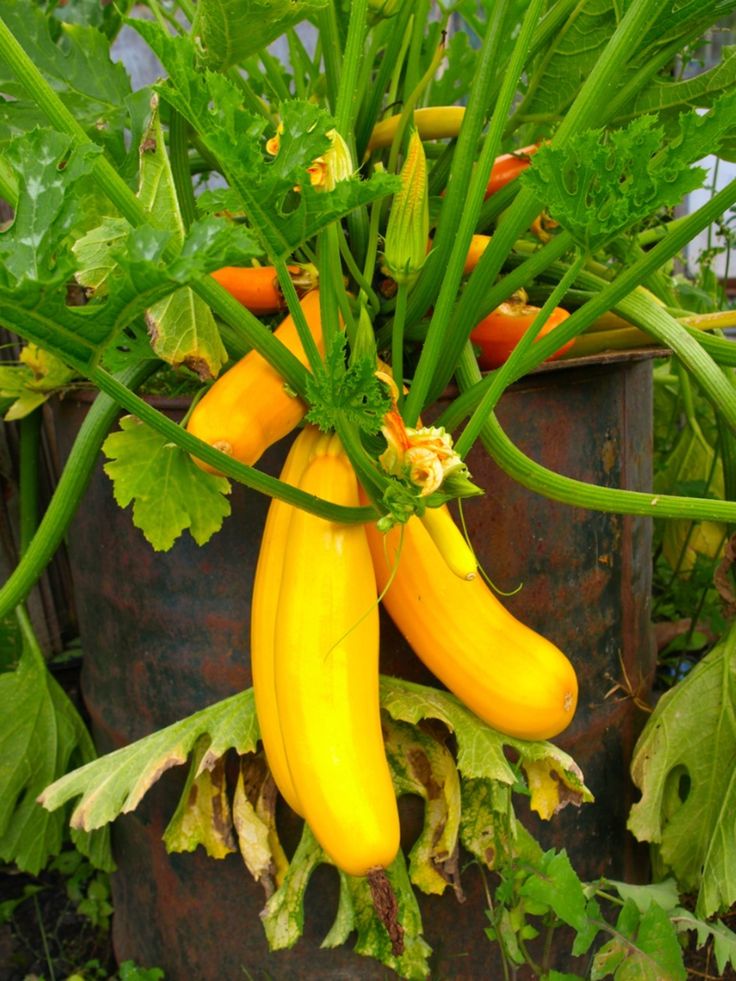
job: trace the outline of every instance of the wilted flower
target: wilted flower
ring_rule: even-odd
[[[347,180],[352,176],[354,168],[350,150],[342,136],[334,128],[325,133],[331,143],[330,147],[321,155],[314,159],[306,169],[313,187],[320,190],[333,191],[338,181]],[[279,123],[276,134],[266,142],[266,151],[274,157],[278,154],[280,146],[280,138],[283,133],[283,124]],[[299,191],[301,186],[297,185],[294,190]]]
[[[422,427],[418,429],[406,426],[396,406],[398,390],[392,377],[385,372],[379,370],[375,375],[388,386],[392,394],[393,406],[385,416],[381,429],[388,446],[378,459],[386,472],[396,476],[408,478],[410,482],[421,488],[420,496],[425,497],[439,489],[446,477],[459,472],[467,473],[466,464],[453,448],[451,435],[441,427]]]

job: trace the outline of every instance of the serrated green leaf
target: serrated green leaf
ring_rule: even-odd
[[[634,902],[640,912],[645,912],[653,902],[657,904],[668,912],[674,910],[680,900],[676,882],[670,878],[663,881],[641,885],[633,884],[607,879],[606,884],[614,887],[622,899]]]
[[[201,844],[211,858],[220,859],[235,851],[231,808],[227,794],[224,759],[220,758],[207,768],[201,768],[202,759],[209,748],[207,737],[201,737],[193,750],[188,778],[177,808],[164,832],[163,840],[168,852],[192,852]]]
[[[609,0],[589,0],[583,4],[578,4],[550,48],[539,54],[537,70],[542,73],[535,80],[536,84],[533,92],[524,106],[525,114],[557,116],[571,103],[580,87],[589,74],[613,32],[617,22],[616,5]]]
[[[587,922],[586,909],[587,901],[582,883],[574,870],[564,849],[560,851],[552,850],[545,852],[538,866],[522,885],[520,891],[522,895],[543,903],[553,910],[561,920],[576,929],[580,928]]]
[[[357,178],[337,181],[333,191],[316,190],[307,179],[307,167],[331,146],[327,132],[334,128],[334,121],[324,110],[308,102],[295,100],[282,103],[280,110],[281,131],[279,152],[274,156],[265,153],[265,140],[276,133],[265,132],[266,120],[243,111],[241,93],[226,77],[216,72],[196,72],[196,54],[192,40],[182,37],[172,38],[153,24],[136,21],[135,26],[155,52],[168,72],[170,78],[156,88],[160,95],[182,114],[193,127],[209,152],[215,157],[230,185],[238,194],[252,230],[260,236],[265,251],[273,256],[289,257],[297,247],[324,227],[355,209],[394,192],[400,186],[397,176],[377,173],[367,181]]]
[[[183,764],[201,737],[206,736],[209,744],[202,757],[195,775],[211,767],[231,748],[241,755],[255,751],[259,736],[252,693],[250,689],[217,703],[72,772],[46,787],[38,799],[47,810],[53,811],[74,798],[82,796],[71,816],[71,827],[89,831],[103,827],[121,814],[134,810],[150,787],[171,767]]]
[[[261,915],[261,920],[268,943],[271,950],[278,950],[292,947],[302,934],[304,922],[304,896],[312,874],[318,865],[325,861],[325,856],[309,827],[305,823],[299,843],[294,853],[281,886],[268,900]]]
[[[79,122],[91,131],[105,127],[111,130],[122,129],[125,114],[125,101],[131,94],[130,83],[123,64],[113,62],[110,57],[108,38],[93,26],[77,24],[61,24],[55,18],[47,16],[39,5],[23,3],[18,0],[3,0],[2,16],[11,31],[31,59]],[[7,137],[9,132],[24,133],[44,120],[8,65],[0,59],[0,90],[14,99],[0,101],[0,133]]]
[[[40,651],[27,641],[17,669],[0,674],[0,702],[4,707],[0,723],[0,860],[15,863],[23,870],[35,875],[45,866],[49,858],[59,852],[63,841],[64,813],[48,814],[35,799],[48,783],[66,772],[74,755],[85,761],[94,760],[95,752],[88,731],[70,700],[47,670]],[[96,852],[97,863],[107,868],[113,867],[109,848]]]
[[[412,847],[409,857],[409,872],[412,883],[427,894],[442,894],[450,884],[461,897],[458,842],[461,797],[459,777],[452,754],[434,738],[415,727],[389,721],[385,725],[384,743],[397,793],[413,793],[425,799],[425,812],[422,830]]]
[[[101,223],[76,240],[71,247],[78,266],[75,275],[77,282],[85,288],[89,296],[104,297],[108,292],[108,281],[113,275],[118,267],[115,254],[124,248],[131,227],[124,218],[105,217]]]
[[[12,225],[0,233],[0,257],[2,261],[1,285],[10,287],[26,281],[43,282],[51,278],[58,283],[64,283],[69,270],[59,263],[59,245],[79,217],[82,199],[71,192],[79,182],[88,177],[100,149],[90,145],[76,147],[71,138],[50,130],[36,130],[21,139],[12,142],[5,150],[5,159],[13,169],[18,185],[18,196]]]
[[[197,374],[202,381],[215,379],[229,357],[222,341],[212,312],[207,304],[188,287],[183,287],[154,304],[146,312],[145,318],[154,353],[162,360],[176,368],[185,367]]]
[[[307,393],[310,409],[305,418],[325,431],[334,429],[337,418],[342,417],[370,435],[379,431],[384,417],[391,407],[391,402],[384,387],[375,376],[376,364],[375,355],[352,358],[349,366],[345,367],[345,351],[347,339],[343,332],[329,350],[321,368],[308,378]]]
[[[461,784],[462,799],[460,835],[463,846],[491,870],[498,865],[508,864],[519,853],[523,840],[519,833],[524,831],[517,821],[512,807],[510,787],[493,780],[481,779],[465,779]],[[541,856],[541,848],[536,846],[534,858]]]
[[[681,202],[685,195],[702,185],[706,171],[692,167],[691,150],[664,140],[664,131],[650,115],[636,119],[625,128],[605,135],[600,129],[578,133],[562,149],[543,144],[534,156],[530,167],[518,178],[543,201],[550,215],[573,235],[585,251],[593,252],[627,228],[663,207],[672,207]]]
[[[185,230],[180,209],[159,112],[158,97],[153,97],[151,104],[150,120],[139,145],[140,164],[137,197],[155,227],[164,228],[171,231],[177,244],[181,245]]]
[[[187,528],[197,544],[203,544],[217,532],[231,509],[226,497],[230,490],[230,481],[203,471],[194,464],[187,453],[168,441],[161,435],[132,416],[122,418],[120,431],[110,434],[103,445],[103,452],[110,458],[103,468],[113,481],[115,501],[124,509],[134,500],[133,521],[156,551],[167,551]]]
[[[671,913],[671,917],[678,931],[682,933],[695,931],[697,939],[696,946],[701,949],[707,942],[712,941],[714,954],[719,973],[723,975],[729,964],[736,969],[736,934],[721,922],[717,920],[707,922],[697,917],[690,911],[683,908],[678,908]]]
[[[660,698],[635,747],[631,770],[633,780],[643,796],[631,809],[628,826],[639,840],[654,842],[663,865],[674,874],[682,891],[698,891],[696,914],[707,917],[720,910],[729,909],[736,899],[736,844],[727,830],[736,806],[736,777],[732,764],[736,746],[736,722],[732,713],[736,697],[736,627],[727,634],[678,685]]]
[[[208,67],[223,70],[229,66],[241,62],[250,55],[266,48],[272,41],[303,20],[313,15],[327,4],[327,0],[200,0],[197,6],[192,32],[200,47],[202,60]]]
[[[736,47],[725,47],[721,54],[722,60],[713,67],[694,76],[675,81],[671,77],[659,78],[637,94],[620,118],[627,119],[650,113],[671,114],[689,109],[694,106],[702,108],[711,106],[720,95],[732,88],[736,80]]]
[[[322,948],[328,949],[336,947],[347,942],[348,938],[355,928],[355,912],[353,901],[346,874],[338,869],[340,884],[337,911],[332,926],[320,944]]]
[[[680,947],[675,929],[666,912],[653,903],[646,912],[640,914],[634,903],[627,901],[616,922],[617,936],[602,947],[595,955],[590,975],[592,981],[614,975],[617,981],[686,981],[687,976]]]
[[[585,787],[581,770],[568,754],[549,742],[519,740],[494,730],[481,721],[450,693],[393,678],[381,677],[381,703],[393,718],[415,724],[423,719],[435,719],[444,723],[455,735],[457,742],[457,763],[459,771],[467,778],[490,779],[513,787],[519,778],[505,756],[504,746],[513,747],[523,766],[532,763],[542,764],[554,770],[564,785],[561,791],[568,799],[568,803],[580,804],[593,799],[589,789]]]
[[[207,304],[189,288],[185,287],[175,291],[146,310],[146,321],[154,352],[162,360],[174,367],[184,366],[193,371],[204,381],[216,378],[227,359],[227,354],[211,311]],[[158,100],[154,99],[148,128],[140,145],[141,161],[137,196],[154,226],[169,230],[174,241],[180,249],[186,236],[158,109]]]
[[[116,0],[116,4],[102,4],[97,0],[73,0],[63,6],[57,4],[53,10],[53,16],[57,19],[65,22],[92,26],[103,32],[110,39],[114,38],[120,28],[123,19],[135,0]]]

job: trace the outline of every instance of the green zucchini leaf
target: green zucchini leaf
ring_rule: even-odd
[[[71,826],[87,831],[103,827],[120,814],[135,810],[145,794],[167,769],[185,763],[201,736],[207,738],[207,747],[200,760],[195,776],[213,766],[231,747],[241,755],[255,751],[258,738],[258,730],[252,693],[249,689],[197,712],[186,718],[79,768],[46,787],[39,799],[45,809],[52,811],[76,797],[82,795],[71,816]]]
[[[200,51],[201,60],[209,68],[223,70],[231,65],[240,63],[251,54],[261,51],[290,28],[313,15],[327,4],[328,0],[198,0],[192,31]]]
[[[736,722],[732,713],[736,692],[736,627],[732,629],[675,687],[663,695],[649,718],[636,746],[631,767],[632,779],[643,795],[631,809],[628,826],[639,840],[651,842],[664,869],[674,875],[682,892],[697,892],[696,914],[704,918],[731,907],[736,900],[736,845],[729,831],[736,803],[736,775],[732,763],[736,747]]]
[[[115,134],[114,144],[124,153],[122,131],[127,119],[126,101],[131,95],[130,81],[122,64],[113,62],[110,57],[108,38],[97,27],[75,23],[62,23],[54,17],[45,14],[41,6],[14,0],[3,0],[1,10],[4,21],[33,62],[75,117],[96,141],[105,141],[105,134]],[[0,58],[0,89],[7,98],[0,100],[0,142],[28,132],[36,126],[48,125],[48,119],[28,96],[9,66]]]
[[[607,133],[600,130],[591,130],[575,135],[562,149],[543,144],[533,157],[531,165],[519,178],[525,186],[532,189],[554,219],[572,234],[583,249],[592,253],[626,229],[662,208],[676,206],[690,192],[701,186],[705,177],[705,170],[692,167],[693,148],[666,141],[664,131],[653,116],[642,116],[623,129]]]
[[[133,502],[133,521],[156,551],[168,551],[184,530],[188,530],[198,545],[202,545],[218,531],[231,509],[227,496],[231,490],[229,480],[203,471],[193,462],[188,454],[133,416],[126,416],[121,421],[119,431],[110,434],[103,445],[103,451],[109,459],[103,468],[113,482],[115,500],[123,509]]]
[[[593,959],[590,975],[591,981],[596,981],[611,976],[624,981],[686,981],[687,973],[682,961],[682,953],[675,928],[666,912],[654,902],[644,913],[640,912],[633,901],[627,899],[616,922],[616,936],[599,949]]]
[[[65,812],[50,813],[37,803],[37,796],[49,783],[65,774],[72,763],[94,761],[95,753],[87,728],[72,703],[47,669],[40,650],[24,636],[23,651],[16,669],[0,673],[0,702],[4,707],[0,720],[0,860],[15,863],[21,869],[36,875],[61,848],[64,838]],[[88,837],[78,843],[86,854],[94,854],[96,863],[105,869],[113,867],[106,834],[101,842],[99,833],[95,842]]]
[[[268,154],[265,143],[277,133],[267,129],[267,121],[243,110],[241,91],[221,73],[196,71],[196,52],[190,38],[168,36],[154,24],[137,20],[134,25],[161,60],[169,75],[168,80],[157,86],[157,90],[193,127],[207,150],[217,161],[230,186],[238,194],[251,229],[261,240],[262,250],[273,257],[288,257],[301,244],[327,225],[353,210],[394,192],[398,187],[398,177],[379,172],[366,181],[354,176],[338,181],[332,191],[313,188],[306,169],[332,145],[327,133],[334,128],[334,121],[324,110],[306,101],[294,100],[284,102],[280,108],[279,152]]]

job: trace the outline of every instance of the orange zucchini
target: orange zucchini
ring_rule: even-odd
[[[378,659],[379,641],[376,584],[364,527],[331,522],[294,508],[283,545],[285,550],[274,641],[277,706],[289,770],[304,816],[320,844],[339,868],[350,875],[365,875],[389,866],[399,849],[399,825],[397,805],[384,747],[380,715]],[[358,505],[358,485],[353,469],[336,436],[322,436],[299,483],[302,490],[344,505]]]
[[[488,724],[506,734],[523,739],[549,739],[564,730],[573,719],[578,693],[576,674],[570,661],[555,645],[516,619],[500,602],[480,576],[464,582],[449,569],[420,521],[412,517],[405,525],[398,566],[393,579],[382,600],[388,612],[419,658],[464,704]],[[398,556],[401,528],[394,528],[384,537],[373,524],[365,526],[380,592],[386,588]]]
[[[307,412],[304,402],[287,391],[282,376],[254,349],[217,379],[193,409],[186,430],[244,464],[253,465],[268,447],[293,430]],[[319,292],[315,290],[304,295],[300,303],[319,350],[323,353]],[[308,363],[292,316],[287,316],[274,333],[304,365]],[[194,458],[201,468],[210,472],[217,472],[214,468]]]
[[[287,307],[278,280],[276,269],[272,266],[252,266],[248,267],[226,266],[213,272],[211,276],[239,302],[257,316],[276,313]],[[292,264],[288,270],[297,291],[300,295],[315,287],[317,283],[316,269]]]

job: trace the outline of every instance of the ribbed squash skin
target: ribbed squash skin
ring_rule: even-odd
[[[375,576],[363,526],[333,523],[294,508],[286,542],[275,635],[276,699],[290,774],[303,814],[319,842],[338,867],[350,875],[362,875],[389,865],[399,849],[398,809],[384,749],[380,718],[378,658],[379,642]],[[336,437],[324,436],[320,441],[298,485],[304,490],[343,505],[357,505],[359,500],[356,476]]]
[[[384,606],[419,658],[449,690],[489,725],[507,734],[524,739],[548,739],[562,732],[572,720],[577,702],[578,687],[575,672],[569,660],[556,646],[517,620],[503,606],[480,577],[464,582],[449,569],[420,521],[413,517],[405,526],[398,569],[383,599]],[[372,554],[379,592],[384,590],[396,561],[401,531],[397,526],[384,537],[373,525],[366,525],[366,534]]]
[[[277,787],[288,804],[296,813],[303,814],[289,771],[277,709],[274,664],[274,636],[289,523],[294,510],[293,506],[274,498],[270,505],[264,529],[253,585],[250,632],[251,639],[250,652],[252,676],[256,713],[267,761]],[[297,486],[320,434],[316,427],[308,426],[296,436],[281,472],[280,479],[290,484]]]
[[[248,466],[254,464],[267,448],[294,429],[306,412],[305,403],[287,393],[282,376],[256,351],[250,351],[214,383],[194,408],[186,428],[189,432]],[[318,290],[305,294],[300,303],[319,350],[323,354],[323,344]],[[274,333],[304,365],[308,363],[293,319],[287,315]],[[217,472],[214,468],[194,458],[201,468],[210,472]]]

